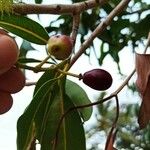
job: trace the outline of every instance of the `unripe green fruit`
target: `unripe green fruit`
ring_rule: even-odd
[[[19,54],[19,50],[17,45],[14,39],[9,36],[10,35],[0,34],[0,75],[2,74],[11,68],[16,62]]]
[[[25,83],[25,77],[21,70],[20,69],[15,67],[14,65],[13,67],[12,67],[6,72],[1,75],[0,76],[0,91],[3,91],[11,93],[16,93],[18,92],[24,87]]]
[[[12,106],[13,102],[13,99],[11,95],[10,94],[10,93],[2,91],[0,91],[0,114],[3,114],[9,111]]]
[[[96,90],[103,91],[103,90],[107,90],[112,84],[112,78],[110,74],[106,71],[102,69],[94,69],[92,70],[91,70],[83,74],[82,78],[84,83],[90,87]]]
[[[48,41],[47,45],[48,53],[53,56],[57,59],[59,60],[63,60],[67,58],[71,55],[72,51],[73,45],[72,39],[68,36],[64,35],[53,35],[55,36],[51,36]]]

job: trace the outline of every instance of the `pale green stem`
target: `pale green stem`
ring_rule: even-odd
[[[41,68],[47,61],[47,60],[51,58],[51,55],[48,55],[43,61],[36,66],[34,67],[37,68]]]

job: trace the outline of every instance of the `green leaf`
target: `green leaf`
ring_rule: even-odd
[[[116,34],[120,33],[122,29],[123,30],[125,28],[129,27],[130,24],[129,19],[124,19],[120,18],[116,21],[113,21],[111,27],[111,32],[115,33]]]
[[[10,14],[10,15],[5,14],[1,17],[0,18],[0,26],[5,29],[17,35],[30,42],[38,44],[43,45],[47,44],[47,40],[49,39],[49,36],[45,29],[38,23],[24,16],[18,15],[14,15]]]
[[[32,100],[30,104],[27,108],[22,116],[18,119],[17,128],[17,146],[18,150],[26,150],[31,148],[31,143],[37,139],[41,145],[41,150],[52,150],[53,144],[53,142],[55,138],[56,132],[60,119],[65,112],[70,108],[74,107],[74,105],[72,101],[65,93],[65,83],[58,82],[58,79],[54,79],[55,77],[56,71],[54,70],[47,70],[42,76],[37,83],[34,91],[34,95]],[[79,114],[77,110],[74,110],[67,114],[64,119],[61,125],[59,132],[57,148],[57,150],[78,150],[85,150],[85,135],[82,122]],[[62,81],[65,82],[65,80]]]
[[[37,135],[37,139],[38,139],[41,145],[41,150],[52,150],[58,124],[63,114],[70,108],[74,107],[73,103],[67,95],[64,95],[63,91],[59,85],[60,84],[55,84],[52,91],[49,94],[47,98],[47,104],[45,101],[45,107],[43,104],[43,108],[39,109],[40,110],[37,114],[35,120],[35,124],[37,131],[36,130]],[[85,135],[82,122],[81,121],[80,114],[79,116],[78,111],[75,110],[67,114],[62,123],[59,132],[57,146],[56,150],[85,150]]]
[[[74,105],[77,106],[88,104],[92,103],[91,102],[88,97],[85,91],[77,84],[72,81],[68,80],[66,82],[66,88],[65,86],[66,92],[66,93],[69,97]],[[88,108],[79,109],[81,115],[84,121],[86,121],[91,117],[92,111],[92,107],[86,107]]]
[[[43,0],[35,0],[35,3],[40,4],[41,4]]]
[[[46,97],[54,83],[58,80],[56,79],[52,79],[54,80],[48,80],[45,84],[40,87],[34,96],[30,104],[27,108],[22,116],[18,119],[17,126],[17,150],[27,150],[29,148],[32,141],[35,137],[34,131],[35,131],[34,125],[34,121],[36,113],[38,112],[41,107],[41,106],[45,100]]]
[[[136,35],[136,38],[135,36],[136,40],[143,38],[141,37],[146,37],[147,39],[147,33],[149,32],[150,28],[150,14],[149,14],[145,17],[143,18],[145,19],[141,19],[138,23],[135,23],[135,22],[131,24],[133,29],[133,33],[134,31]]]
[[[42,86],[44,84],[49,80],[53,80],[54,76],[55,76],[56,70],[50,69],[52,70],[47,70],[41,77],[38,81],[34,90],[34,96],[36,93]]]

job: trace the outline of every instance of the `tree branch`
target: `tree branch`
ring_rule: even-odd
[[[41,4],[43,5],[39,4],[14,4],[13,7],[13,11],[19,14],[24,14],[22,15],[29,14],[78,14],[86,10],[93,8],[97,6],[101,6],[107,2],[109,0],[87,0],[89,1],[82,2],[71,4],[57,4],[47,5]]]
[[[80,21],[80,14],[77,14],[73,16],[73,23],[72,30],[71,37],[73,41],[73,45],[75,45],[76,41],[76,39],[78,32]]]
[[[92,33],[88,39],[82,44],[79,50],[76,54],[72,59],[70,64],[70,68],[85,51],[91,44],[96,37],[100,34],[101,34],[105,31],[106,27],[110,25],[113,20],[114,17],[116,16],[126,8],[128,4],[131,0],[122,0],[111,12],[106,18],[104,21],[102,21]]]

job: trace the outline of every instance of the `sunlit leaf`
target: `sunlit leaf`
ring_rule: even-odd
[[[40,24],[24,16],[18,15],[9,15],[5,14],[1,17],[0,18],[0,27],[1,27],[21,37],[26,40],[37,44],[44,45],[46,44],[48,39],[49,39],[48,33],[46,31]]]

